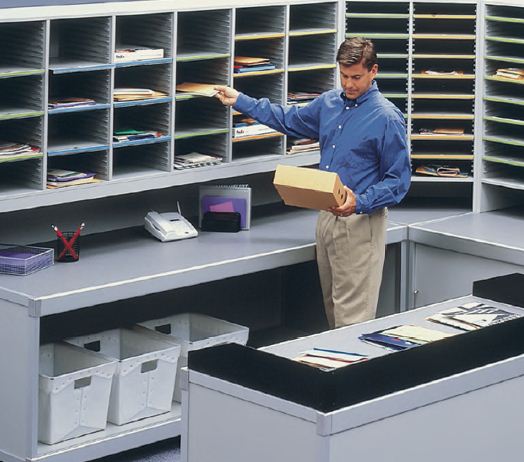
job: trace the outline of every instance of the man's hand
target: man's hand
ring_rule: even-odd
[[[355,195],[351,189],[346,186],[343,186],[347,193],[346,200],[342,206],[338,207],[332,207],[327,210],[335,215],[345,217],[349,216],[356,212],[356,199]]]
[[[224,105],[228,106],[232,106],[236,103],[239,93],[238,91],[230,87],[224,86],[216,86],[213,88],[219,92],[215,95]]]

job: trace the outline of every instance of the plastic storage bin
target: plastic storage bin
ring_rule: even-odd
[[[181,352],[178,366],[179,372],[182,367],[187,366],[188,352],[226,343],[236,343],[244,345],[247,343],[249,332],[247,327],[236,324],[209,316],[195,313],[184,313],[163,318],[147,321],[140,323],[140,325],[158,332],[171,336],[175,342],[181,344]],[[180,373],[178,373],[173,396],[173,400],[177,401],[181,401],[180,381]]]
[[[59,343],[42,345],[40,349],[39,402],[39,441],[48,444],[52,444],[106,428],[109,402],[113,375],[117,366],[116,362],[71,345]]]
[[[108,421],[115,424],[120,425],[147,417],[170,411],[172,407],[171,398],[177,371],[177,364],[180,353],[180,346],[155,333],[143,328],[137,327],[131,329],[123,328],[110,330],[90,335],[66,339],[66,341],[93,351],[99,352],[108,357],[118,360],[116,373],[113,380],[109,406]]]

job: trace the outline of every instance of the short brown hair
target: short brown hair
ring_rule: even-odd
[[[338,50],[336,59],[339,64],[349,66],[361,63],[369,70],[378,62],[376,52],[372,41],[361,37],[352,37],[354,38],[347,39],[341,44]]]

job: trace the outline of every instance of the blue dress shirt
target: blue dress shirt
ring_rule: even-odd
[[[411,177],[411,170],[407,146],[405,121],[402,113],[378,91],[375,80],[369,89],[357,99],[350,101],[340,89],[325,92],[305,107],[286,107],[272,103],[266,98],[256,99],[240,93],[234,108],[239,111],[285,134],[295,137],[306,137],[319,140],[321,152],[320,169],[338,173],[340,180],[356,194],[356,212],[369,214],[378,209],[399,203],[408,191]]]

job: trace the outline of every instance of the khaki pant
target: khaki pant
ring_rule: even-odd
[[[321,211],[317,222],[316,235],[317,262],[327,318],[331,328],[339,327],[364,321],[375,318],[384,262],[387,214],[387,209],[382,209],[372,214],[354,214],[348,217],[338,217],[329,212]]]

